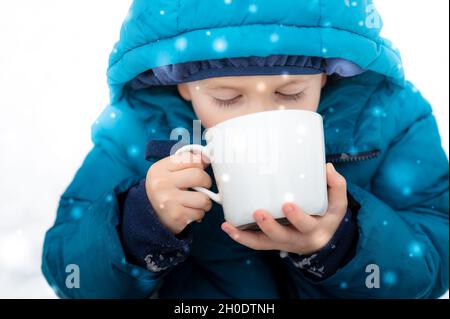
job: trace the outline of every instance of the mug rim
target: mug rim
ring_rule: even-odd
[[[241,120],[241,119],[256,115],[261,116],[266,115],[267,113],[284,112],[282,113],[291,112],[289,113],[295,112],[295,113],[299,112],[306,113],[311,115],[315,114],[315,115],[320,117],[323,119],[321,114],[317,112],[309,110],[293,109],[285,109],[281,110],[276,110],[262,111],[243,115],[228,119],[217,124],[211,127],[210,129],[217,128],[218,128],[236,120]]]

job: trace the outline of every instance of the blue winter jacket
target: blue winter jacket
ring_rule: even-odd
[[[234,1],[212,0],[134,0],[121,29],[120,39],[111,52],[107,74],[111,101],[92,127],[93,146],[60,200],[55,223],[46,234],[41,268],[49,283],[61,298],[147,298],[159,291],[161,297],[184,298],[277,298],[277,283],[265,261],[265,252],[255,251],[234,242],[223,233],[218,222],[196,224],[189,259],[175,267],[161,272],[154,272],[128,262],[119,234],[123,197],[127,190],[144,178],[150,165],[160,158],[155,157],[148,161],[143,157],[148,140],[169,140],[172,128],[183,127],[189,129],[195,116],[191,104],[180,97],[174,87],[158,87],[142,90],[132,90],[129,84],[136,76],[155,66],[207,59],[285,54],[348,59],[368,71],[361,75],[330,81],[324,89],[318,112],[324,117],[327,158],[347,180],[348,191],[360,205],[357,216],[358,238],[354,257],[328,279],[317,281],[310,280],[297,268],[280,258],[279,266],[292,286],[294,298],[433,298],[442,295],[448,288],[449,260],[448,205],[448,160],[443,150],[432,108],[413,85],[405,80],[400,55],[391,43],[380,36],[382,22],[371,0],[346,1],[342,0],[244,0]],[[80,288],[66,285],[66,266],[74,263],[79,267]],[[379,268],[380,288],[370,288],[366,281],[374,266]]]

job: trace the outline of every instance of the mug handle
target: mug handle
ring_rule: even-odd
[[[210,159],[210,157],[206,147],[198,144],[192,144],[190,145],[186,145],[177,150],[174,154],[175,155],[184,152],[191,152],[195,153],[196,152],[200,153],[209,159]],[[215,193],[206,188],[197,186],[199,187],[191,187],[195,190],[199,192],[204,194],[217,203],[222,205],[222,198],[220,194],[219,193]]]

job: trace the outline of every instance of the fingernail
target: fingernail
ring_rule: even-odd
[[[285,206],[285,210],[288,214],[289,213],[294,211],[294,209],[293,205],[289,204],[286,204]]]
[[[262,222],[265,221],[265,216],[263,214],[259,213],[255,213],[255,218],[258,222]]]
[[[231,230],[226,226],[222,226],[222,231],[223,229],[226,233],[230,233]]]

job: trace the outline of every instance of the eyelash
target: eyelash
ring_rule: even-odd
[[[296,94],[290,95],[288,95],[280,93],[277,92],[276,94],[280,95],[283,98],[292,101],[296,101],[300,100],[304,93],[303,91]]]
[[[229,100],[223,100],[215,98],[214,97],[214,101],[218,106],[223,107],[229,107],[234,104],[238,99],[242,97],[241,95]],[[290,101],[296,101],[300,100],[304,93],[305,92],[300,92],[296,94],[290,95],[288,95],[276,92],[278,93],[275,94],[277,94],[283,98]]]
[[[241,95],[238,96],[230,100],[223,100],[215,98],[213,99],[216,104],[220,107],[229,107],[237,101],[241,96]]]

